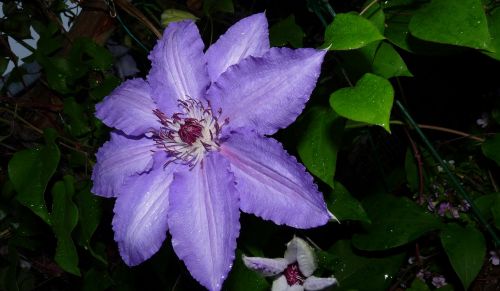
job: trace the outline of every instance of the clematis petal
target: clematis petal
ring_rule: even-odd
[[[225,34],[221,35],[217,42],[210,46],[206,53],[209,76],[213,83],[220,76],[230,66],[239,62],[243,59],[249,56],[261,56],[270,48],[268,32],[268,24],[264,13],[258,13],[243,19],[239,21],[229,28]]]
[[[234,132],[221,145],[221,153],[229,160],[237,182],[236,186],[240,193],[240,207],[243,212],[252,213],[265,219],[269,219],[278,224],[286,224],[298,228],[310,228],[325,224],[330,218],[322,194],[318,191],[311,175],[307,173],[304,167],[297,162],[295,158],[289,155],[277,141],[271,138],[262,137],[255,133],[249,131],[244,133]]]
[[[97,195],[105,197],[117,197],[119,188],[123,185],[124,179],[129,176],[147,171],[153,166],[153,152],[156,148],[155,142],[147,138],[136,138],[128,137],[119,132],[112,132],[110,141],[106,142],[98,151],[96,155],[96,163],[93,169],[92,177],[93,183],[92,192]]]
[[[229,123],[226,127],[226,131],[244,126],[253,129],[262,134],[273,134],[279,129],[287,126],[293,122],[302,111],[314,88],[319,74],[325,51],[306,49],[271,48],[268,52],[261,57],[248,57],[239,63],[228,68],[209,89],[207,97],[215,110],[222,109],[222,120],[228,117]]]
[[[309,276],[304,282],[304,286],[305,290],[311,291],[316,290],[322,290],[337,283],[336,279],[332,277],[326,278],[321,278],[313,276]]]
[[[271,291],[288,291],[289,286],[284,275],[280,276],[274,280],[272,286]]]
[[[248,268],[260,273],[265,276],[273,276],[283,272],[287,268],[288,264],[287,260],[283,258],[278,258],[274,259],[257,257],[251,257],[243,256],[243,262]]]
[[[159,157],[162,153],[156,155],[155,164],[152,170],[148,172],[134,175],[128,178],[121,190],[116,202],[114,210],[113,227],[121,256],[127,265],[132,266],[136,265],[149,258],[159,250],[166,236],[166,232],[168,227],[167,222],[168,199],[169,187],[173,179],[174,163],[166,167],[163,166],[166,156],[159,160]]]
[[[209,290],[220,290],[223,282],[232,266],[235,255],[236,239],[239,233],[239,213],[238,196],[235,188],[233,175],[229,170],[229,163],[215,151],[206,156],[201,164],[196,165],[193,169],[176,173],[170,190],[168,223],[172,237],[172,244],[175,252],[184,262],[193,277]]]
[[[145,133],[150,129],[159,127],[160,125],[152,111],[157,107],[150,96],[150,88],[146,81],[139,79],[132,79],[125,82],[117,88],[100,103],[96,105],[96,116],[108,126],[118,129],[129,135],[140,135]]]
[[[168,115],[178,112],[178,99],[183,100],[189,98],[198,99],[204,96],[206,89],[209,85],[209,81],[204,53],[203,54],[204,45],[199,33],[198,29],[192,21],[173,22],[167,27],[162,37],[149,55],[152,65],[150,72],[147,79],[152,88],[152,96],[163,112]]]
[[[317,267],[314,251],[311,246],[304,241],[305,240],[295,237],[287,244],[287,249],[285,253],[285,258],[289,264],[297,261],[301,273],[307,277],[311,276]]]

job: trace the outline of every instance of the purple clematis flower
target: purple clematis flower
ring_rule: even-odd
[[[193,277],[209,290],[220,290],[223,282],[232,266],[239,229],[239,210],[276,222],[298,228],[309,228],[322,225],[334,217],[327,209],[323,198],[311,176],[276,140],[266,137],[293,122],[303,109],[316,83],[325,51],[312,49],[269,48],[267,19],[263,13],[251,16],[236,23],[205,52],[197,27],[192,21],[184,21],[170,24],[149,57],[153,65],[146,80],[134,79],[126,81],[96,106],[96,116],[107,125],[116,129],[111,134],[111,139],[99,149],[92,177],[94,184],[92,192],[103,197],[117,197],[114,212],[113,226],[120,253],[125,263],[131,266],[141,263],[158,251],[169,230],[174,251],[183,260]]]

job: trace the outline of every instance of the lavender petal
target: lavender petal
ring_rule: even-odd
[[[297,262],[300,270],[303,274],[307,277],[311,276],[317,267],[314,251],[311,246],[304,241],[305,240],[295,237],[287,244],[287,249],[285,253],[285,259],[290,263]]]
[[[229,28],[225,34],[221,35],[219,39],[212,45],[208,49],[206,54],[208,67],[208,71],[211,81],[215,82],[220,75],[230,66],[239,62],[243,59],[249,56],[261,56],[270,48],[269,41],[267,20],[264,13],[258,13],[250,16],[239,21]]]
[[[135,174],[147,171],[153,166],[153,152],[156,148],[155,142],[147,138],[134,138],[126,136],[119,132],[112,132],[110,141],[106,142],[98,151],[96,155],[96,163],[93,169],[92,177],[93,185],[92,192],[97,195],[105,197],[115,197],[119,194],[118,191],[124,182],[125,178]]]
[[[117,199],[114,210],[115,215],[113,219],[113,229],[115,233],[115,239],[118,244],[120,253],[125,263],[130,266],[136,265],[148,259],[159,250],[166,236],[166,232],[168,228],[167,221],[168,199],[169,187],[173,179],[173,172],[176,167],[172,164],[166,167],[163,166],[164,159],[160,159],[156,158],[155,164],[152,170],[146,173],[141,174],[137,174],[128,178],[121,190],[121,194]]]
[[[153,113],[157,106],[150,97],[150,88],[147,82],[141,79],[132,79],[125,82],[108,95],[103,101],[96,105],[96,116],[108,126],[113,127],[122,131],[128,135],[141,135],[147,132],[149,129],[158,128],[160,125]]]
[[[226,132],[243,126],[253,129],[262,134],[273,134],[279,129],[287,126],[293,122],[302,111],[316,83],[325,52],[313,49],[300,49],[294,50],[286,48],[272,48],[261,57],[248,57],[239,63],[228,68],[209,89],[207,97],[215,110],[222,109],[222,119],[228,118],[229,123],[226,127]]]
[[[254,214],[263,218],[271,220],[277,224],[285,224],[297,228],[309,228],[324,225],[330,218],[322,195],[317,189],[312,177],[296,159],[288,154],[278,142],[271,138],[262,137],[253,132],[248,131],[243,133],[235,132],[222,144],[220,153],[229,160],[237,182],[236,186],[240,193],[240,207],[242,211]]]
[[[204,53],[203,54],[204,45],[199,33],[198,29],[192,21],[173,22],[168,26],[163,35],[149,55],[152,65],[150,72],[147,79],[152,88],[152,96],[162,111],[168,115],[179,112],[178,104],[178,100],[185,100],[189,98],[198,99],[204,96],[206,89],[209,85],[209,81]]]
[[[197,165],[192,169],[176,173],[170,191],[170,205],[168,221],[174,250],[180,259],[182,259],[193,277],[209,290],[220,290],[223,282],[232,266],[235,255],[236,239],[239,234],[239,211],[238,196],[235,188],[233,175],[229,170],[229,163],[215,151],[205,157],[202,163]]]

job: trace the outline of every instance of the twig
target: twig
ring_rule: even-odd
[[[362,15],[376,3],[378,2],[378,0],[374,0],[368,4],[359,14]]]
[[[457,135],[477,141],[482,142],[486,140],[477,136],[460,131],[443,127],[439,126],[422,124],[417,124],[419,128],[429,129],[432,130],[444,132]],[[355,124],[353,125],[347,125],[346,128],[356,128],[368,126],[372,126],[368,124]],[[389,123],[393,125],[407,125],[401,121],[397,120],[393,120],[389,122]]]
[[[419,203],[423,206],[424,200],[423,194],[424,190],[424,186],[423,167],[423,162],[419,151],[417,146],[407,129],[405,128],[404,130],[410,142],[414,157],[417,162],[417,166],[419,179],[419,186],[418,190],[419,196]]]

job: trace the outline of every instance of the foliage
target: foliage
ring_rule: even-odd
[[[0,171],[0,290],[73,290],[76,285],[85,290],[132,290],[149,289],[196,290],[201,288],[190,276],[173,252],[169,237],[154,258],[134,268],[126,267],[119,256],[110,221],[114,201],[92,195],[90,179],[97,149],[109,138],[109,131],[94,116],[94,106],[126,78],[141,77],[149,70],[148,52],[157,40],[149,25],[159,29],[174,21],[195,19],[206,44],[213,43],[228,26],[247,15],[266,10],[270,31],[270,41],[273,46],[312,47],[328,50],[317,86],[304,112],[293,125],[275,135],[289,152],[297,157],[314,176],[330,210],[339,221],[314,230],[295,230],[243,215],[237,257],[225,285],[226,290],[268,290],[271,282],[246,269],[240,255],[279,257],[283,252],[285,243],[294,235],[307,238],[317,246],[319,276],[335,276],[339,282],[338,290],[373,290],[397,289],[422,290],[482,289],[500,268],[490,263],[488,254],[499,249],[500,223],[500,89],[496,75],[487,70],[500,70],[500,3],[494,0],[468,0],[306,1],[196,1],[115,1],[117,17],[112,20],[113,10],[102,0],[98,9],[85,6],[82,1],[21,1],[1,1],[0,36],[0,141],[2,159]],[[396,99],[404,105],[445,160],[442,166],[395,104]],[[469,197],[464,197],[447,175],[449,170]],[[446,278],[446,287],[438,286],[440,276]],[[24,47],[28,55],[20,56],[18,46]],[[452,94],[433,94],[435,90]]]

